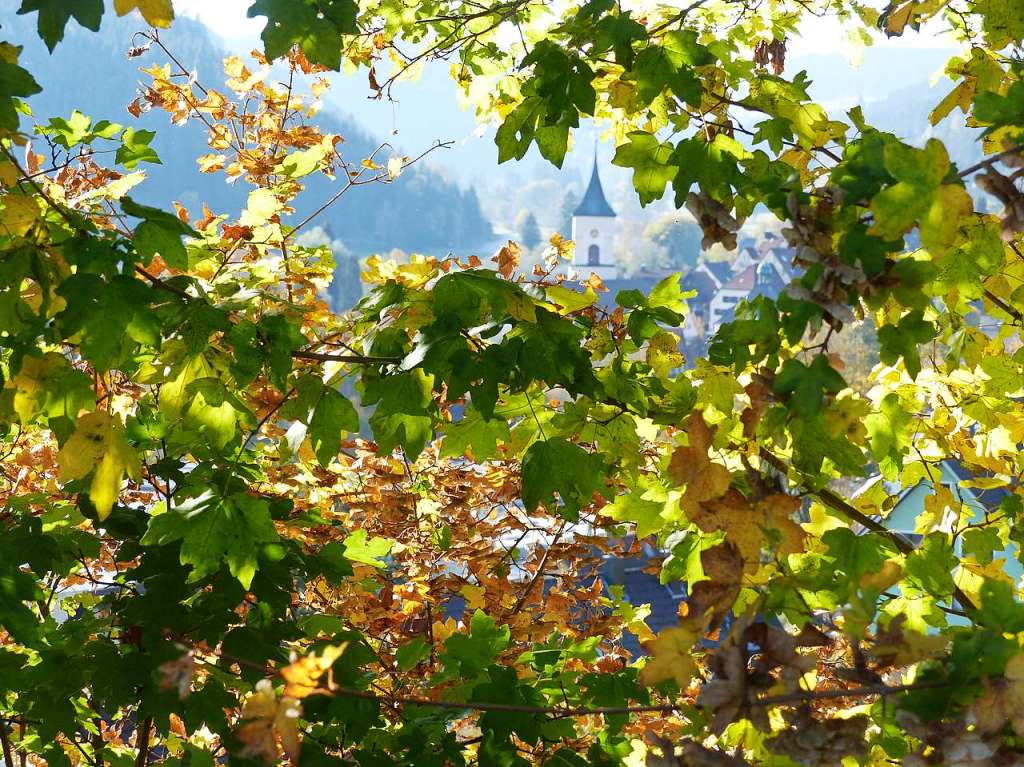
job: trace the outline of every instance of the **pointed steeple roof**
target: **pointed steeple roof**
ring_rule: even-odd
[[[588,187],[580,203],[573,213],[574,216],[615,217],[616,214],[607,201],[603,191],[598,171],[596,144],[595,145],[593,169]]]

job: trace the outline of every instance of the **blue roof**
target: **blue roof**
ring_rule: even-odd
[[[586,191],[580,203],[572,215],[576,216],[615,217],[615,213],[605,198],[598,173],[597,160],[595,156],[591,178]]]

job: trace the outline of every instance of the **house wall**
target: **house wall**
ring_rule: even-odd
[[[584,278],[595,272],[603,281],[616,279],[618,275],[613,249],[616,218],[608,216],[577,216],[572,218],[572,237],[576,247],[573,265],[575,271]],[[599,265],[589,264],[589,254],[592,246],[596,246],[599,254]]]
[[[720,289],[713,298],[710,303],[708,330],[711,333],[715,333],[721,325],[723,316],[749,294],[749,291],[733,289]]]

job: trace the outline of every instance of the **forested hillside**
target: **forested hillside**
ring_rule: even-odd
[[[153,145],[164,164],[143,166],[150,178],[132,194],[150,205],[174,199],[191,209],[205,201],[213,211],[224,212],[240,209],[248,190],[224,183],[212,184],[199,173],[194,159],[208,152],[202,123],[171,127],[165,114],[144,114],[137,120],[127,113],[126,105],[134,98],[139,82],[149,80],[138,72],[140,67],[166,63],[166,57],[157,49],[129,61],[126,54],[133,45],[133,34],[146,28],[137,15],[107,20],[97,34],[74,24],[69,25],[64,42],[51,55],[35,36],[35,17],[18,16],[14,0],[0,0],[0,13],[5,34],[15,39],[29,41],[22,56],[44,89],[30,102],[37,120],[44,123],[54,116],[67,117],[76,108],[97,120],[105,119],[157,131]],[[330,234],[358,256],[398,248],[409,251],[468,250],[486,245],[491,238],[491,227],[481,213],[474,190],[464,190],[429,168],[419,165],[387,187],[376,185],[351,191],[321,221]],[[200,23],[181,17],[172,29],[161,34],[166,45],[184,65],[196,72],[201,83],[220,85],[224,80],[222,61],[225,54]],[[342,157],[357,166],[384,138],[370,138],[342,116],[327,111],[316,118],[323,131],[343,135]],[[335,191],[333,182],[318,174],[307,179],[307,190],[296,202],[298,212],[311,211]],[[52,87],[77,71],[81,88]],[[395,148],[406,154],[419,154],[428,144]]]

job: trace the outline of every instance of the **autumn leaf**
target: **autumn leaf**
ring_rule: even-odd
[[[687,485],[679,506],[689,514],[696,513],[702,503],[722,496],[728,489],[731,483],[731,475],[727,468],[710,460],[708,456],[715,430],[708,427],[700,413],[695,411],[688,418],[685,424],[689,441],[688,445],[677,448],[673,453],[668,468],[668,475],[678,483]]]
[[[101,521],[108,516],[117,498],[125,476],[136,480],[140,478],[141,470],[139,457],[127,441],[123,426],[119,419],[104,412],[95,412],[83,415],[78,420],[75,432],[59,452],[60,480],[65,483],[92,475],[92,480],[89,486],[89,497],[94,506]]]
[[[799,497],[778,493],[773,493],[758,501],[754,507],[756,513],[762,515],[764,529],[772,531],[778,537],[773,549],[783,556],[798,553],[804,550],[806,532],[794,518],[801,508],[802,503]]]
[[[298,728],[298,721],[303,709],[296,699],[286,696],[278,697],[270,681],[265,679],[257,683],[255,690],[247,699],[242,707],[240,719],[242,723],[237,730],[237,738],[243,745],[241,756],[259,758],[268,764],[278,763],[278,737],[285,753],[294,764],[298,762],[301,743]]]
[[[689,685],[697,669],[693,654],[693,650],[700,636],[688,627],[680,626],[663,629],[646,647],[651,657],[640,671],[640,683],[651,686],[670,678],[675,680],[681,690],[685,690]]]
[[[336,660],[341,657],[347,646],[347,642],[339,645],[327,646],[321,650],[319,654],[310,654],[298,659],[281,669],[281,675],[286,683],[282,696],[298,699],[307,697],[317,691],[321,677],[328,672]]]
[[[491,260],[497,264],[499,273],[507,279],[511,277],[520,262],[522,250],[520,246],[512,240],[508,240],[506,244],[500,248],[498,252]]]
[[[755,568],[760,560],[760,553],[764,540],[764,534],[761,527],[763,523],[754,512],[749,501],[738,490],[729,489],[721,497],[703,501],[699,506],[688,513],[690,520],[705,533],[720,531],[725,532],[728,540],[736,545],[743,560],[748,568]]]
[[[39,218],[40,212],[38,205],[34,199],[12,194],[7,194],[0,198],[0,235],[18,237],[26,235]]]
[[[116,13],[120,16],[124,16],[137,8],[147,23],[154,27],[163,28],[169,28],[174,18],[174,11],[170,0],[114,0],[114,6]]]

